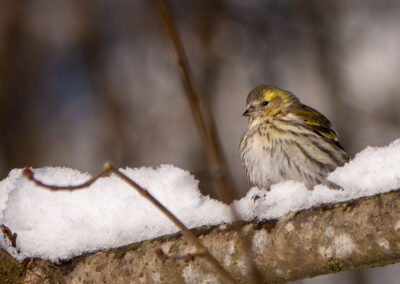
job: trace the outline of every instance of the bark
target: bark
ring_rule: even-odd
[[[325,205],[294,213],[290,213],[278,219],[258,222],[256,221],[240,224],[253,245],[257,265],[264,274],[265,283],[277,283],[347,270],[391,264],[400,261],[400,189],[388,193],[337,204]],[[4,283],[6,278],[17,279],[23,283],[191,283],[223,283],[202,256],[175,258],[179,256],[187,256],[195,252],[194,246],[180,235],[180,234],[147,241],[120,248],[97,252],[75,258],[69,262],[58,265],[51,264],[46,261],[37,259],[26,261],[22,269],[19,263],[2,253],[0,257],[7,258],[8,270],[16,271],[16,275],[6,275],[2,272],[0,282]],[[244,260],[244,254],[236,232],[229,226],[202,227],[195,230],[200,239],[217,259],[229,270],[239,283],[251,283],[248,273],[249,269]],[[166,255],[175,257],[161,257],[156,252],[160,247]]]

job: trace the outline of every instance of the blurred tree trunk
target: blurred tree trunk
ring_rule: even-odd
[[[24,4],[17,1],[5,1],[2,5],[0,15],[0,41],[1,43],[0,50],[0,132],[2,135],[0,141],[0,176],[4,177],[10,169],[23,167],[28,164],[34,166],[36,165],[36,126],[31,113],[23,108],[33,100],[34,94],[24,88],[29,88],[29,82],[33,82],[35,77],[32,66],[31,67],[28,54],[31,46],[30,40],[26,35],[24,31],[25,26],[24,17]]]

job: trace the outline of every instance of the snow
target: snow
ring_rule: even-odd
[[[163,214],[128,185],[115,175],[106,176],[99,179],[88,188],[74,191],[51,191],[38,187],[24,177],[21,169],[14,169],[0,184],[0,224],[6,225],[13,233],[17,233],[16,249],[12,247],[9,240],[5,236],[0,236],[0,246],[20,261],[28,257],[38,257],[57,262],[88,252],[121,246],[178,232],[178,228],[169,221]],[[317,185],[311,192],[301,183],[288,180],[272,186],[269,192],[255,187],[251,188],[245,197],[233,203],[241,219],[247,221],[255,218],[264,219],[276,218],[292,211],[296,211],[325,203],[339,202],[376,194],[400,188],[400,138],[386,147],[368,147],[347,164],[331,173],[328,179],[342,186],[343,190],[332,190],[322,185]],[[228,223],[232,221],[230,208],[222,203],[202,195],[198,189],[198,181],[188,172],[170,165],[163,165],[157,168],[121,169],[121,171],[146,189],[190,228]],[[70,168],[46,167],[33,170],[36,178],[48,184],[71,185],[82,183],[92,176]]]
[[[269,192],[259,189],[255,187],[251,188],[245,198],[235,202],[235,204],[239,209],[241,218],[245,220],[250,220],[256,217],[262,219],[270,219],[279,217],[291,211],[296,211],[327,203],[335,203],[377,194],[400,188],[400,139],[398,139],[385,147],[368,147],[358,154],[348,163],[342,167],[338,168],[328,176],[329,180],[341,186],[344,190],[332,190],[323,185],[316,185],[312,191],[308,191],[302,183],[288,180],[272,186]],[[253,197],[253,205],[249,199],[249,196],[254,196],[261,197],[256,199]]]

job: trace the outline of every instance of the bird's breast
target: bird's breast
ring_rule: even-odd
[[[278,147],[271,136],[269,135],[268,128],[265,128],[246,132],[241,143],[241,158],[247,174],[251,183],[263,188],[268,188],[271,184],[281,181],[280,169],[281,159]]]

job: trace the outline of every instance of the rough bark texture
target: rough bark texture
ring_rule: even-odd
[[[286,215],[278,219],[261,222],[251,222],[241,224],[244,231],[251,240],[254,248],[256,263],[264,274],[266,283],[281,282],[359,268],[385,265],[400,261],[400,190],[343,203],[321,206]],[[183,256],[195,252],[194,247],[179,234],[131,245],[121,248],[98,252],[78,257],[64,264],[57,266],[45,261],[36,259],[20,264],[2,252],[0,255],[2,263],[7,263],[7,267],[2,265],[0,283],[6,283],[6,279],[14,284],[15,278],[24,283],[196,283],[222,283],[210,265],[201,257],[177,259],[158,257],[155,252],[159,247],[169,256]],[[241,283],[249,283],[248,269],[236,232],[229,227],[209,227],[196,230],[200,239],[233,275]]]

